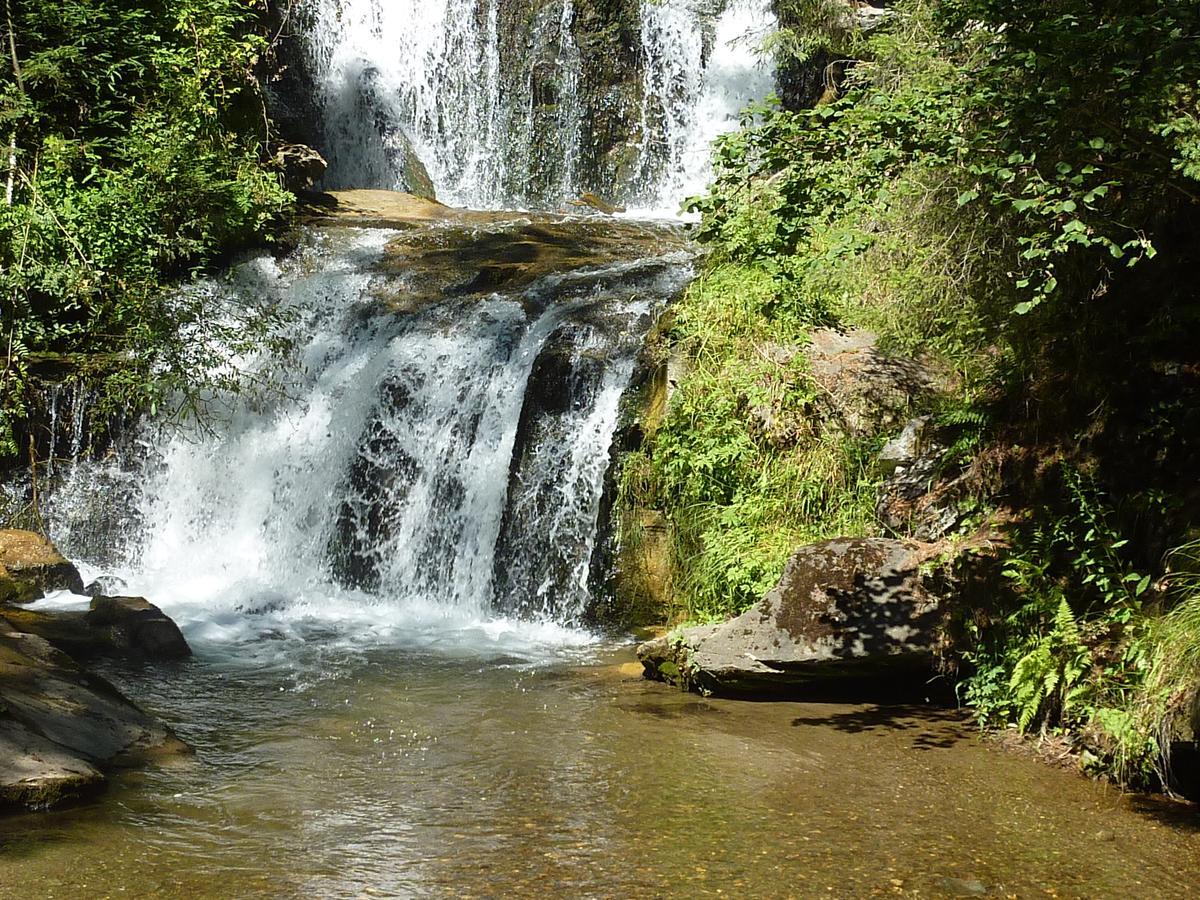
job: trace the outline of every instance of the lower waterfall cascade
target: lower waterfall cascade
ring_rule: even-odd
[[[303,250],[280,262],[261,254],[236,267],[224,278],[192,286],[218,305],[265,297],[298,311],[299,374],[284,397],[238,400],[220,427],[159,434],[151,420],[98,463],[78,458],[85,397],[54,398],[73,422],[75,462],[61,462],[48,503],[47,517],[62,548],[134,592],[155,598],[193,635],[221,642],[338,623],[390,641],[403,631],[465,627],[511,627],[564,641],[588,616],[600,511],[620,409],[645,335],[664,306],[691,278],[691,259],[672,227],[559,219],[545,225],[519,220],[489,224],[466,236],[467,246],[485,238],[519,247],[554,234],[586,254],[589,236],[605,235],[605,249],[586,265],[538,273],[512,289],[446,294],[445,282],[413,265],[388,273],[384,261],[393,242],[417,240],[389,228],[312,229]],[[634,236],[628,256],[610,259],[613,229]],[[421,238],[446,245],[436,225]],[[451,267],[444,277],[472,277]]]
[[[346,634],[437,638],[450,621],[469,628],[550,629],[562,644],[592,619],[607,558],[606,492],[612,491],[612,448],[646,337],[666,305],[690,281],[693,261],[676,224],[638,222],[637,213],[674,217],[683,197],[704,187],[710,141],[735,124],[743,106],[770,93],[774,76],[755,49],[772,20],[769,0],[706,0],[696,3],[620,0],[604,7],[581,0],[311,0],[302,37],[330,165],[323,187],[435,193],[442,202],[494,212],[468,221],[400,222],[394,227],[305,226],[299,250],[282,259],[261,252],[216,278],[186,286],[215,310],[265,302],[296,313],[299,364],[282,397],[211,397],[220,417],[195,429],[161,430],[153,418],[123,430],[103,460],[87,461],[86,390],[54,387],[47,396],[54,436],[44,489],[47,520],[62,550],[124,591],[147,595],[180,621],[189,637],[220,644],[269,634],[298,636],[343,621]],[[502,212],[530,207],[560,208],[589,191],[634,207],[621,217]],[[494,275],[505,266],[534,273],[511,284]],[[276,362],[244,360],[257,381]]]

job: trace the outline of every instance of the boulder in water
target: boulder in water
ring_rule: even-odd
[[[35,810],[54,808],[82,800],[100,791],[105,784],[106,778],[95,766],[16,721],[0,713],[0,811],[16,809]]]
[[[3,619],[17,631],[38,636],[78,661],[101,655],[111,654],[114,648],[106,631],[91,626],[87,620],[87,614],[81,611],[43,610],[12,607],[3,611]]]
[[[125,590],[127,586],[125,581],[116,575],[101,575],[86,585],[83,592],[87,596],[91,597],[116,595],[120,591]]]
[[[734,695],[801,695],[826,690],[831,679],[888,683],[898,675],[929,672],[942,629],[941,603],[920,570],[936,553],[933,545],[878,538],[832,540],[799,548],[791,557],[778,584],[755,607],[720,625],[685,628],[643,645],[637,650],[648,677],[704,692]]]
[[[100,596],[93,599],[86,617],[88,625],[105,630],[114,646],[151,659],[181,659],[191,655],[191,650],[177,624],[152,603],[141,597],[116,597]]]
[[[0,809],[45,809],[81,799],[103,788],[103,769],[136,764],[159,756],[185,752],[186,748],[167,727],[130,703],[105,680],[88,673],[41,637],[16,631],[5,619],[0,618]]]
[[[54,546],[47,538],[33,532],[14,529],[0,529],[0,569],[0,594],[5,593],[5,585],[12,581],[19,587],[15,602],[25,602],[41,597],[45,591],[67,590],[82,595],[84,586],[79,571]]]

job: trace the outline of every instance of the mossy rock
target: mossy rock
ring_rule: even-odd
[[[33,532],[14,529],[0,529],[0,565],[11,579],[24,586],[25,599],[35,599],[47,591],[65,590],[82,595],[84,586],[79,571],[54,546],[47,538]],[[28,596],[32,589],[38,592],[32,596]]]
[[[32,602],[44,595],[34,582],[14,578],[4,565],[0,563],[0,605],[21,604]]]

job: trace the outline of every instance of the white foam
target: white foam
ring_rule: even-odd
[[[641,0],[642,101],[634,183],[622,186],[589,184],[580,169],[585,103],[580,93],[583,59],[574,38],[575,8],[572,0],[562,0],[555,25],[533,30],[531,45],[506,54],[500,37],[499,0],[315,0],[315,24],[306,34],[325,117],[325,150],[330,159],[327,187],[402,187],[407,145],[425,165],[441,200],[456,205],[484,208],[558,205],[592,189],[627,204],[637,217],[679,218],[681,201],[702,191],[708,182],[711,141],[737,127],[739,112],[750,102],[763,100],[773,89],[773,72],[757,53],[758,43],[774,21],[769,0],[728,0],[714,17],[712,4]],[[555,60],[554,140],[539,140],[537,129],[546,127],[533,94],[533,65],[548,56]]]
[[[406,276],[381,274],[375,265],[393,231],[368,229],[341,232],[283,266],[253,258],[223,282],[200,285],[213,309],[266,295],[300,310],[303,371],[281,399],[235,398],[233,414],[215,429],[160,433],[148,424],[126,460],[119,456],[75,468],[51,500],[55,537],[67,553],[98,524],[92,499],[106,493],[117,508],[104,544],[125,548],[118,557],[83,566],[87,581],[106,574],[121,579],[120,593],[147,597],[175,619],[201,654],[271,659],[284,648],[314,641],[347,648],[386,647],[508,653],[539,658],[588,646],[597,638],[579,626],[590,599],[588,583],[605,475],[621,397],[632,375],[634,357],[656,308],[686,280],[691,256],[681,252],[656,260],[621,260],[596,269],[554,273],[515,294],[447,301],[435,295],[417,312],[398,314],[380,298]],[[534,363],[552,338],[571,372],[591,373],[569,381],[567,403],[539,419],[526,448],[532,462],[510,486],[510,468]],[[60,594],[43,601],[48,607],[81,607],[82,599]]]

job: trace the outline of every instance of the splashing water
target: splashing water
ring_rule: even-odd
[[[538,6],[522,19],[523,5],[503,0],[398,0],[316,0],[314,26],[306,36],[310,61],[323,107],[325,151],[331,164],[325,186],[420,190],[428,182],[444,202],[478,208],[557,206],[586,192],[629,204],[644,213],[674,215],[682,198],[705,185],[711,140],[736,126],[742,108],[772,91],[773,75],[754,52],[758,41],[774,20],[767,0],[731,0],[725,3],[636,2],[641,24],[636,59],[641,72],[623,72],[614,60],[585,55],[580,44],[582,24],[572,0]],[[606,159],[633,156],[633,165],[612,167]]]
[[[642,41],[646,60],[641,115],[643,127],[642,168],[644,214],[672,214],[682,199],[702,192],[709,180],[711,146],[717,137],[738,127],[740,112],[753,102],[763,100],[773,91],[774,75],[755,54],[755,45],[775,23],[768,4],[732,1],[711,27],[686,5],[645,0],[642,7]]]
[[[81,426],[56,427],[75,461],[55,472],[48,513],[63,549],[164,607],[201,646],[268,649],[311,638],[349,642],[576,644],[597,602],[593,582],[603,579],[605,490],[623,403],[645,336],[663,307],[691,276],[690,256],[631,219],[509,218],[463,229],[435,224],[403,231],[425,247],[413,265],[387,262],[400,231],[337,228],[308,231],[309,247],[283,263],[259,256],[218,281],[198,286],[215,308],[253,298],[302,310],[302,377],[285,400],[240,399],[216,431],[158,435],[152,422],[126,436],[103,462],[80,464]],[[565,0],[521,4],[507,0],[313,0],[306,46],[324,117],[327,187],[433,188],[443,201],[480,208],[556,206],[586,191],[631,203],[639,214],[674,215],[682,196],[703,186],[711,139],[733,126],[743,105],[770,92],[772,76],[755,55],[756,33],[770,25],[769,0],[687,3],[627,0],[637,19],[629,72],[598,56],[593,9]],[[490,283],[495,270],[537,268],[536,277],[516,285]],[[448,255],[449,276],[425,280]],[[558,261],[537,270],[543,251]]]
[[[550,271],[515,290],[448,298],[416,280],[412,269],[385,272],[385,249],[397,231],[333,229],[311,235],[312,247],[281,265],[264,255],[238,267],[225,282],[201,285],[214,303],[269,296],[303,310],[302,378],[285,401],[242,401],[216,432],[158,435],[149,426],[117,457],[73,469],[49,505],[56,537],[67,552],[83,556],[177,618],[191,639],[214,647],[321,636],[368,643],[464,641],[577,644],[593,598],[589,583],[612,442],[641,341],[662,306],[690,278],[690,254],[672,251]],[[512,237],[519,247],[540,226],[517,224]],[[396,305],[399,291],[417,292],[418,304]]]

